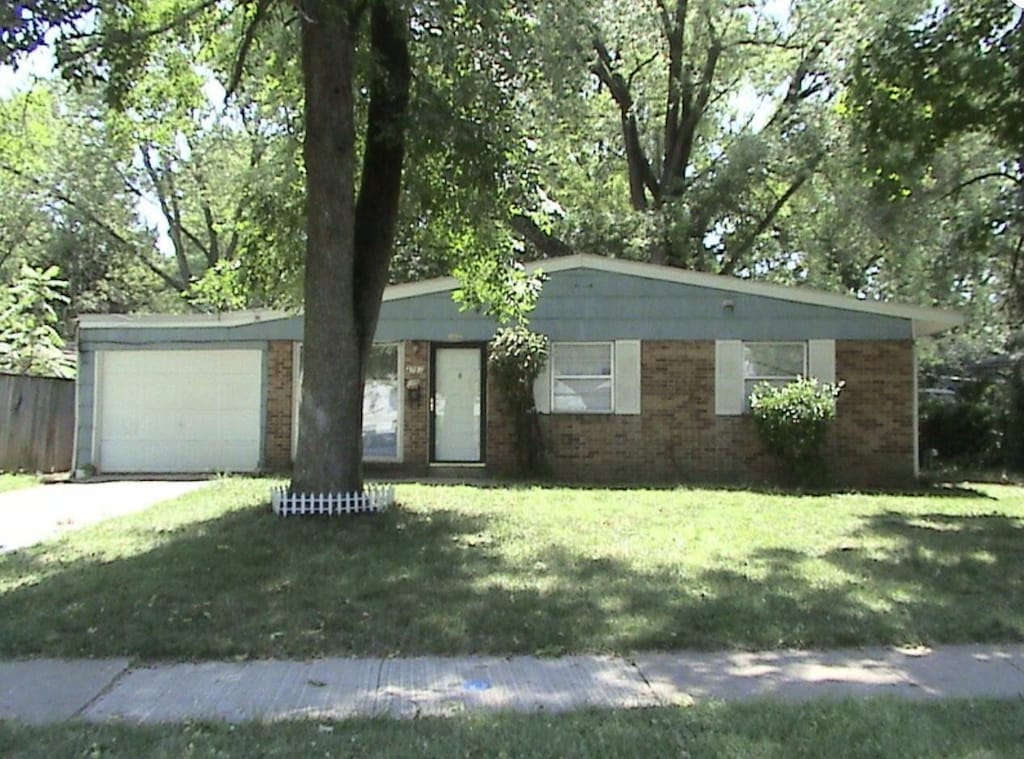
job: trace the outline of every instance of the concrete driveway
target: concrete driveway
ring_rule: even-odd
[[[208,483],[204,480],[118,480],[110,481],[76,482],[47,484],[0,493],[0,553],[9,552],[106,519],[142,510],[162,501],[174,498],[197,489]]]

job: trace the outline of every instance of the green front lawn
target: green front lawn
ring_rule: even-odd
[[[174,758],[186,756],[247,757],[497,757],[711,757],[776,758],[807,757],[890,757],[901,759],[941,757],[1005,757],[1021,755],[1024,702],[962,701],[915,703],[885,700],[821,701],[803,704],[766,701],[748,704],[705,704],[689,709],[650,709],[614,712],[581,712],[563,715],[479,714],[460,719],[390,720],[354,720],[341,723],[305,722],[236,725],[206,724],[148,726],[69,724],[42,728],[0,723],[0,755],[22,759],[81,756]]]
[[[278,520],[266,505],[271,480],[221,480],[172,502],[0,558],[0,656],[46,655],[202,659],[214,658],[497,653],[629,652],[633,650],[798,648],[1024,640],[1024,488],[993,485],[914,496],[831,495],[818,497],[717,490],[637,490],[400,486],[398,507],[383,517]]]
[[[36,475],[6,473],[0,472],[0,493],[7,491],[28,487],[39,483],[39,479]]]

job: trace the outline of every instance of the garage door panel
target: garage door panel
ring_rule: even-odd
[[[248,437],[248,427],[250,420],[249,412],[240,410],[238,411],[224,411],[218,415],[218,426],[221,431],[220,439],[227,441],[233,441],[246,440]]]
[[[108,435],[118,437],[138,437],[140,433],[140,419],[137,417],[132,417],[122,414],[108,420],[104,432]]]
[[[256,397],[253,397],[253,390],[250,379],[246,376],[230,375],[225,375],[221,381],[221,385],[218,389],[220,397],[227,401],[234,399],[244,399],[250,402],[258,401],[258,388],[256,388]]]
[[[253,471],[259,465],[262,382],[262,352],[258,350],[170,350],[166,351],[116,351],[104,353],[98,385],[98,463],[103,472],[139,472]]]

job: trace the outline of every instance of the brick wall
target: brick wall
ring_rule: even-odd
[[[675,482],[746,479],[769,476],[772,464],[757,444],[749,417],[717,417],[714,413],[714,343],[705,341],[644,341],[641,350],[641,415],[550,414],[540,417],[551,471],[556,479],[574,481],[670,481]],[[498,471],[509,471],[511,462],[490,460]]]
[[[553,477],[571,481],[687,481],[755,482],[776,480],[781,472],[778,462],[762,448],[750,416],[716,416],[714,412],[714,343],[710,341],[644,341],[641,360],[642,414],[633,416],[552,414],[540,417]],[[913,476],[913,351],[911,342],[839,341],[836,352],[837,377],[847,382],[839,403],[839,417],[828,443],[827,460],[837,482],[878,485],[909,481]],[[494,389],[489,387],[487,449],[489,469],[496,474],[511,474],[515,469],[511,433]]]
[[[714,412],[714,343],[710,341],[644,341],[641,351],[642,414],[638,415],[543,415],[540,420],[552,476],[559,480],[593,482],[778,482],[781,472],[779,462],[762,448],[750,416],[717,416]],[[846,385],[840,397],[838,419],[828,437],[826,457],[833,478],[840,484],[881,485],[909,483],[914,473],[913,384],[913,344],[908,341],[838,341],[836,345],[836,374]],[[403,462],[397,465],[369,464],[367,470],[370,474],[424,477],[429,471],[429,342],[405,342],[404,381]],[[495,385],[489,379],[487,391],[486,461],[489,474],[515,475],[515,456],[511,429]],[[408,383],[419,383],[419,393],[409,392]],[[271,409],[268,402],[268,460]]]
[[[289,468],[291,464],[292,419],[293,413],[293,341],[269,341],[267,353],[267,398],[265,428],[264,468],[270,470],[283,470]]]
[[[430,346],[427,341],[411,341],[404,344],[404,367],[403,372],[405,377],[404,400],[403,439],[403,461],[411,471],[418,473],[425,472],[429,461],[429,414],[430,380],[429,368]],[[411,383],[418,383],[418,392],[410,392],[407,386]]]
[[[914,377],[915,365],[912,341],[836,341],[836,377],[846,382],[838,403],[838,416],[833,439],[832,469],[838,481],[851,483],[900,484],[914,478]]]

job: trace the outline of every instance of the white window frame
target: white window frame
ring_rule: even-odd
[[[743,362],[743,413],[750,414],[750,393],[758,383],[764,382],[775,383],[781,381],[789,382],[799,378],[809,376],[809,350],[808,341],[794,341],[742,341],[742,348],[744,352],[748,346],[792,346],[802,348],[802,369],[800,373],[795,375],[748,375],[746,371],[746,361]],[[751,391],[747,389],[749,382]]]
[[[396,342],[374,343],[374,347],[383,347],[394,346],[397,350],[398,413],[397,418],[396,451],[394,457],[382,457],[364,456],[363,460],[367,462],[386,463],[401,463],[404,459],[404,427],[405,405],[404,360],[405,342]],[[292,436],[292,458],[294,461],[297,451],[299,424],[299,413],[301,401],[302,361],[303,342],[296,341],[293,348],[293,385]]]
[[[551,368],[550,377],[550,414],[569,414],[606,415],[615,414],[615,345],[613,341],[565,341],[551,343],[549,364]],[[594,380],[608,380],[610,385],[609,390],[609,408],[605,410],[568,410],[556,408],[555,386],[559,379]],[[603,346],[608,349],[609,363],[609,375],[560,375],[555,373],[555,353],[559,347],[594,347]]]

